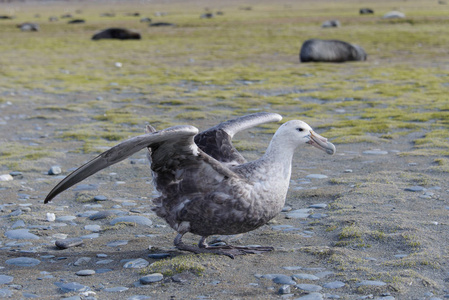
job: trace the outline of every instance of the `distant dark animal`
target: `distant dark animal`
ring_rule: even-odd
[[[304,42],[301,48],[300,53],[300,62],[334,62],[357,61],[363,61],[367,59],[367,55],[362,47],[342,41],[336,40],[327,40],[311,39]]]
[[[141,18],[140,21],[141,22],[151,23],[152,21],[152,19],[147,17],[143,17],[145,18]]]
[[[81,19],[74,19],[69,21],[68,20],[68,24],[81,24],[85,23],[85,20]]]
[[[337,20],[330,20],[323,22],[323,23],[321,27],[323,28],[336,27],[340,27],[341,25],[339,21]]]
[[[217,10],[216,15],[220,15],[220,16],[224,15],[224,12],[222,11],[218,11]]]
[[[35,23],[31,23],[27,22],[28,23],[23,23],[16,26],[22,30],[20,31],[39,31],[39,25]]]
[[[105,30],[104,30],[96,34],[92,37],[92,40],[109,39],[118,39],[122,40],[133,39],[141,39],[141,37],[140,33],[131,31],[127,29],[119,28],[110,28]]]
[[[49,19],[50,22],[54,22],[60,20],[58,18],[54,16],[50,16]]]
[[[152,23],[148,26],[155,27],[170,26],[174,26],[176,25],[172,23],[162,22],[155,22],[157,23]]]
[[[202,18],[207,18],[209,19],[214,17],[214,14],[209,12],[203,14],[199,17]]]
[[[136,12],[134,13],[129,13],[125,14],[128,16],[132,16],[136,17],[140,16],[140,13]]]
[[[60,17],[62,18],[73,18],[73,15],[71,14],[65,14]]]
[[[16,17],[4,15],[2,15],[1,14],[0,19],[6,20],[10,19],[14,19]]]
[[[374,14],[374,10],[373,10],[369,8],[361,8],[359,11],[360,14]]]

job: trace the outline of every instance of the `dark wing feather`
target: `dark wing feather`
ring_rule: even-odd
[[[70,174],[54,187],[45,199],[44,203],[48,202],[60,193],[86,178],[107,167],[123,160],[144,148],[149,147],[160,147],[165,144],[172,145],[166,148],[174,150],[164,156],[162,151],[160,152],[162,156],[152,160],[157,164],[163,160],[169,158],[169,155],[175,155],[178,148],[185,152],[181,155],[194,155],[194,152],[197,148],[193,141],[193,136],[198,133],[198,129],[192,126],[183,125],[171,127],[164,130],[154,132],[129,139],[104,152],[97,157],[82,166]]]
[[[240,131],[268,122],[279,122],[282,118],[279,114],[273,113],[255,113],[221,123],[209,129],[202,132],[195,136],[195,142],[200,149],[217,160],[224,163],[241,164],[245,163],[246,161],[243,157],[235,148],[232,143],[233,136]]]

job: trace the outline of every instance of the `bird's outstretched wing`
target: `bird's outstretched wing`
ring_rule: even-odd
[[[99,155],[70,174],[55,186],[47,196],[44,202],[47,203],[60,193],[86,178],[111,165],[118,163],[142,149],[150,147],[156,155],[152,156],[153,168],[163,168],[169,165],[173,165],[173,162],[179,161],[179,157],[191,157],[198,156],[199,150],[192,138],[198,133],[198,129],[192,126],[184,125],[173,127],[143,135],[137,136],[129,139],[115,146]]]
[[[195,142],[200,149],[217,160],[223,163],[228,163],[232,165],[244,164],[246,161],[243,157],[232,144],[232,139],[235,134],[243,130],[262,124],[270,122],[278,122],[283,118],[278,114],[261,112],[263,113],[256,113],[244,116],[224,122],[202,132],[195,136]]]

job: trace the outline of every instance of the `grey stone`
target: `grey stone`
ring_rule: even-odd
[[[388,151],[384,151],[377,149],[373,149],[375,150],[369,150],[363,151],[363,154],[368,155],[384,155],[388,154]]]
[[[294,300],[322,300],[324,299],[322,294],[314,292],[304,296],[299,297]]]
[[[417,192],[421,192],[427,190],[424,187],[420,186],[413,186],[405,188],[405,191]]]
[[[59,248],[62,249],[66,249],[77,246],[83,244],[83,239],[79,238],[69,238],[71,239],[67,239],[59,240],[55,241],[55,245]]]
[[[102,291],[109,292],[123,292],[128,290],[130,288],[119,286],[117,287],[107,288]]]
[[[109,199],[105,196],[103,195],[102,195],[98,195],[94,197],[94,200],[97,201],[105,201]]]
[[[19,228],[21,227],[25,227],[25,222],[22,220],[18,220],[10,227],[13,229]]]
[[[363,281],[356,283],[356,287],[363,286],[382,286],[386,285],[386,283],[381,281],[364,280]]]
[[[7,284],[12,282],[14,278],[15,277],[0,274],[0,284]]]
[[[149,284],[163,280],[163,275],[160,273],[155,273],[151,274],[144,276],[139,279],[140,283],[145,285]]]
[[[76,219],[76,216],[59,216],[61,217],[57,217],[55,220],[58,222],[68,222],[72,221]]]
[[[314,204],[309,206],[309,208],[323,209],[327,207],[327,204],[323,203],[318,203],[320,204]]]
[[[101,230],[101,226],[96,224],[92,225],[87,225],[83,228],[86,230],[94,232],[99,232]]]
[[[129,261],[129,262],[126,263],[125,264],[123,267],[126,268],[135,268],[137,269],[147,267],[149,264],[149,262],[144,259],[140,258]]]
[[[85,292],[90,290],[90,288],[89,287],[76,282],[67,283],[55,282],[54,284],[60,288],[63,293],[78,292]]]
[[[293,277],[298,279],[307,280],[319,280],[320,278],[314,275],[310,274],[301,273],[299,274],[294,274]]]
[[[53,166],[49,169],[48,174],[49,175],[58,175],[62,173],[62,171],[60,167],[61,166]]]
[[[153,299],[149,296],[143,295],[134,295],[126,299],[129,300],[140,300]]]
[[[40,238],[37,235],[30,233],[28,229],[14,229],[6,232],[5,231],[5,236],[10,239],[32,239],[36,240]]]
[[[272,279],[273,282],[276,283],[286,285],[294,285],[297,283],[290,277],[292,276],[282,275],[284,274],[279,274],[273,278]]]
[[[114,241],[107,243],[108,248],[109,247],[115,247],[123,245],[127,245],[128,243],[128,241],[126,240],[116,240],[118,241]]]
[[[90,262],[91,258],[89,257],[82,257],[80,258],[73,263],[74,266],[78,266],[86,264],[89,262]]]
[[[345,283],[344,283],[340,281],[334,281],[332,282],[326,283],[322,286],[325,288],[331,289],[335,289],[340,288],[345,286]]]
[[[317,292],[321,290],[322,288],[321,286],[312,284],[296,284],[295,287],[302,290],[310,292]]]
[[[104,264],[107,264],[113,262],[113,260],[111,259],[103,259],[105,260],[100,260],[95,263],[98,264],[102,264],[100,265]]]
[[[286,218],[291,219],[297,219],[306,218],[311,214],[309,213],[311,209],[297,209],[299,210],[294,210],[288,213],[287,212]]]
[[[80,239],[94,239],[99,237],[100,236],[99,233],[94,233],[86,235],[80,237]]]
[[[112,225],[114,225],[121,222],[131,223],[135,223],[141,225],[147,226],[151,226],[152,225],[152,221],[149,219],[145,217],[141,216],[122,216],[124,217],[119,217],[114,219],[109,223]]]
[[[114,215],[117,215],[118,210],[109,210],[107,211],[101,211],[97,213],[90,216],[89,217],[90,220],[97,220],[107,218]]]
[[[149,254],[148,257],[154,259],[162,259],[170,257],[172,255],[169,253],[156,253],[152,254]]]
[[[5,298],[12,297],[13,293],[10,289],[6,288],[0,288],[0,298]]]
[[[324,179],[329,177],[323,174],[310,174],[306,176],[306,178],[319,179]]]
[[[278,294],[282,295],[289,294],[290,294],[291,290],[291,289],[290,285],[284,285],[280,287],[278,291]]]
[[[17,258],[13,258],[5,261],[6,264],[11,265],[19,266],[24,267],[33,267],[39,264],[40,264],[41,261],[40,260],[28,257],[19,257]]]
[[[76,272],[75,274],[79,276],[90,276],[95,274],[95,270],[87,269],[83,270],[81,270]]]

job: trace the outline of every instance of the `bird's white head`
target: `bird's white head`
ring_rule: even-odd
[[[319,149],[324,151],[328,154],[333,155],[336,151],[336,147],[325,138],[313,131],[311,127],[306,123],[302,121],[298,120],[292,120],[287,122],[280,126],[276,133],[274,137],[276,139],[282,140],[282,144],[287,147],[289,146],[294,149],[295,148],[302,144],[309,144],[318,148]]]

